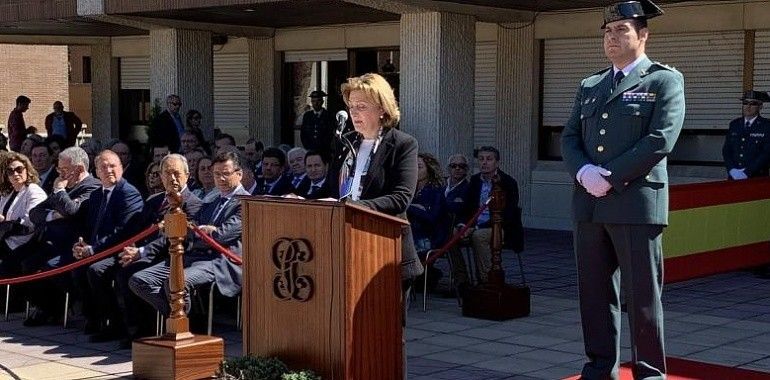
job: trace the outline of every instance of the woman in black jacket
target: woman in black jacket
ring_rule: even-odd
[[[356,154],[346,147],[338,157],[334,166],[337,174],[331,177],[339,182],[337,187],[340,197],[383,213],[400,217],[406,220],[406,212],[414,196],[417,182],[417,161],[418,143],[413,137],[397,129],[400,113],[392,88],[382,76],[370,73],[359,77],[350,78],[342,86],[343,98],[349,109],[355,132],[348,133],[345,137]],[[415,250],[409,227],[403,228],[404,234],[402,241],[402,279],[407,287],[413,278],[421,274],[423,269]]]

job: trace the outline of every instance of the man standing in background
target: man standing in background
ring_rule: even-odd
[[[23,115],[29,108],[29,104],[31,103],[31,99],[23,95],[16,98],[16,106],[11,112],[8,119],[7,125],[9,140],[9,144],[10,150],[18,152],[20,150],[22,143],[26,136],[26,129],[27,129]]]
[[[62,137],[65,142],[65,146],[62,147],[62,149],[76,145],[76,139],[82,128],[82,120],[73,112],[64,111],[64,107],[62,101],[55,101],[53,104],[53,108],[54,112],[50,113],[45,119],[45,126],[48,136],[58,135]]]

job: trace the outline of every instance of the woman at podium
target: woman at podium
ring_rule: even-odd
[[[339,180],[339,198],[348,200],[383,213],[400,217],[406,220],[406,212],[415,192],[417,181],[417,163],[418,145],[416,139],[398,129],[400,114],[393,90],[385,79],[378,74],[371,73],[350,78],[341,87],[342,96],[349,110],[355,132],[342,135],[345,147],[334,164],[340,175],[331,177]],[[403,228],[402,245],[402,279],[406,296],[414,278],[422,273],[423,268],[416,253],[409,226]]]

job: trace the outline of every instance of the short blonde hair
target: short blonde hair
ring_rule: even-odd
[[[341,89],[342,95],[345,103],[349,106],[349,97],[351,92],[356,90],[364,92],[371,101],[381,107],[385,113],[382,119],[382,126],[389,128],[396,127],[400,120],[400,113],[393,89],[387,81],[381,75],[374,73],[368,73],[358,77],[348,78],[347,82],[342,84]]]

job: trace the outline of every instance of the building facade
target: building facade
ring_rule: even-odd
[[[372,71],[383,73],[397,89],[403,115],[401,128],[417,137],[422,150],[444,159],[455,152],[471,155],[475,147],[495,144],[503,154],[502,168],[519,181],[526,226],[569,230],[569,196],[573,183],[559,161],[558,140],[580,78],[608,66],[601,47],[601,1],[508,2],[483,1],[417,2],[353,0],[289,1],[204,0],[174,1],[77,0],[54,22],[45,13],[35,20],[0,19],[0,42],[67,45],[78,54],[69,54],[72,67],[89,60],[93,135],[101,138],[136,135],[134,126],[146,120],[156,99],[175,92],[183,98],[183,111],[192,108],[201,111],[209,134],[217,127],[242,141],[251,136],[267,143],[294,142],[294,128],[311,90],[322,89],[330,94],[327,104],[332,111],[343,107],[337,90],[346,77]],[[724,179],[720,150],[729,120],[740,115],[739,96],[744,89],[770,90],[770,24],[770,1],[660,1],[667,15],[650,21],[649,57],[678,68],[685,75],[687,106],[685,128],[669,163],[672,184]],[[8,25],[29,25],[24,35]]]

